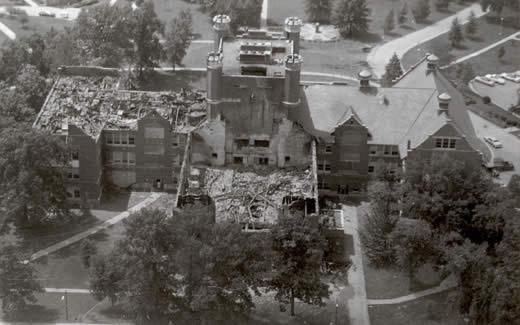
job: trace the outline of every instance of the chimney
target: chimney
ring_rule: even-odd
[[[223,70],[223,57],[221,53],[212,52],[208,54],[207,61],[207,101],[209,105],[209,115],[211,119],[218,114],[217,107],[220,102],[221,98],[221,90]]]
[[[288,17],[285,21],[285,28],[287,39],[293,43],[293,54],[299,54],[300,52],[300,34],[303,23],[302,19],[298,17]]]
[[[439,108],[439,113],[445,112],[444,113],[448,114],[449,105],[451,100],[451,96],[447,93],[445,92],[438,96]]]
[[[428,71],[436,71],[438,66],[439,60],[439,58],[433,54],[430,54],[426,56],[427,66]]]
[[[221,44],[229,29],[230,21],[230,17],[226,15],[217,15],[213,17],[214,40],[214,52],[218,53],[222,51]]]
[[[290,106],[295,106],[299,105],[300,101],[300,88],[301,66],[303,62],[303,57],[298,54],[291,54],[285,57],[285,72],[284,100],[283,104]]]
[[[366,70],[363,70],[358,73],[358,76],[360,84],[360,88],[366,88],[370,87],[370,79],[372,78],[372,74],[370,71]]]

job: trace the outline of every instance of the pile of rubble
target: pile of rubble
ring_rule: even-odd
[[[201,122],[206,117],[206,106],[204,93],[199,91],[183,90],[179,92],[155,92],[118,90],[118,79],[114,77],[107,77],[62,76],[55,84],[34,126],[58,134],[66,132],[69,124],[73,124],[90,136],[96,139],[104,128],[116,128],[135,129],[138,120],[153,111],[169,121],[176,132],[187,132]]]
[[[313,176],[310,170],[303,171],[295,169],[275,169],[263,174],[253,171],[243,171],[232,169],[204,168],[202,188],[215,202],[216,221],[231,221],[243,224],[275,224],[283,208],[288,205],[287,198],[309,199],[314,198]]]

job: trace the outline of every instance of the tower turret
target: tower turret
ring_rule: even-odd
[[[226,15],[217,15],[213,17],[214,40],[214,52],[218,53],[221,50],[220,45],[229,29],[230,23],[230,17]]]
[[[300,88],[301,66],[303,62],[303,57],[298,54],[291,54],[285,57],[285,75],[284,98],[284,104],[288,106],[295,106],[299,105],[300,101]]]
[[[209,105],[209,114],[210,118],[214,117],[213,115],[217,113],[215,107],[215,106],[219,104],[221,100],[222,79],[223,71],[223,58],[222,53],[212,52],[208,54],[207,61],[207,101]]]
[[[285,29],[287,37],[287,39],[291,41],[293,44],[293,53],[295,54],[299,54],[300,48],[300,34],[303,23],[302,19],[298,17],[288,17],[285,21]]]

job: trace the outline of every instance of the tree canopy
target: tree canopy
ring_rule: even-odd
[[[370,11],[366,4],[366,0],[340,0],[337,5],[333,19],[333,23],[339,31],[342,37],[348,38],[349,37],[358,36],[369,31],[369,19]]]
[[[174,69],[176,65],[181,63],[186,54],[186,52],[191,43],[191,37],[193,32],[192,21],[192,13],[188,10],[184,10],[179,13],[179,15],[172,20],[167,31],[166,36],[165,50],[167,59]]]
[[[330,23],[330,19],[332,11],[333,1],[331,0],[306,0],[305,5],[305,11],[307,16],[307,20],[313,23],[327,24]]]

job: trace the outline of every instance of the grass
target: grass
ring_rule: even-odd
[[[471,39],[466,37],[461,47],[457,48],[452,47],[449,41],[448,33],[442,35],[423,44],[412,49],[404,55],[401,61],[406,70],[416,63],[428,53],[434,53],[439,57],[441,65],[446,65],[458,58],[465,56],[488,46],[518,31],[518,30],[512,27],[506,26],[502,29],[499,22],[495,19],[491,17],[482,17],[477,20],[479,28],[476,37]],[[489,67],[485,67],[493,69],[493,66]]]
[[[207,14],[200,11],[199,6],[195,3],[191,3],[181,0],[153,0],[155,7],[155,11],[162,22],[166,25],[184,9],[189,9],[193,16],[193,25],[194,35],[196,39],[212,39],[212,28],[210,20]],[[118,2],[128,1],[126,0],[118,0]]]
[[[425,325],[459,325],[466,324],[462,316],[457,310],[457,304],[455,300],[453,291],[449,291],[421,298],[405,303],[393,305],[377,305],[369,306],[369,312],[371,324],[376,325],[414,325],[418,324]]]
[[[52,28],[56,30],[63,30],[67,26],[72,26],[73,22],[67,20],[50,18],[46,17],[28,17],[28,22],[24,27],[19,19],[21,17],[15,17],[11,16],[9,17],[0,18],[0,22],[4,23],[8,27],[15,33],[18,38],[31,35],[34,33],[38,33],[43,34],[47,32]]]
[[[295,16],[306,18],[305,9],[305,4],[306,0],[270,0],[269,7],[268,20],[275,24],[283,24],[286,17]],[[393,1],[367,0],[367,6],[371,9],[370,20],[371,18],[370,29],[371,33],[382,34],[383,32],[384,20],[392,8],[396,14],[401,10],[404,1]],[[460,10],[465,7],[451,1],[449,11],[441,12],[436,11],[432,5],[432,12],[428,20],[424,23],[410,23],[406,26],[396,28],[391,35],[388,35],[384,38],[390,39],[402,36],[409,33],[422,28],[432,23],[442,19]],[[408,7],[411,9],[419,0],[407,0]]]

